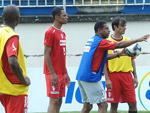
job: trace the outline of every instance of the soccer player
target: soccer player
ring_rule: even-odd
[[[108,88],[107,93],[107,102],[111,103],[111,106],[110,113],[117,113],[117,110],[119,101],[119,99],[121,103],[128,103],[129,109],[129,113],[137,113],[135,89],[138,85],[137,75],[136,70],[135,62],[134,60],[135,58],[127,56],[117,56],[119,57],[111,60],[108,60],[107,65],[107,69],[105,72],[106,76],[109,76],[107,80],[105,81],[109,81],[110,85],[112,84],[112,88]],[[120,17],[117,17],[113,19],[112,24],[112,28],[114,32],[108,39],[110,41],[116,42],[120,42],[124,40],[132,40],[122,35],[125,33],[126,27],[126,23],[127,23],[125,19]],[[113,50],[109,50],[108,53],[108,58],[110,53],[111,54],[121,51],[123,49],[117,49]],[[110,78],[111,82],[109,80]],[[133,78],[132,76],[133,74]]]
[[[83,103],[83,107],[81,113],[88,113],[91,111],[93,103],[98,105],[98,113],[107,113],[107,105],[105,96],[105,92],[101,82],[101,78],[104,67],[107,57],[107,50],[113,50],[117,48],[124,48],[134,43],[143,41],[148,40],[146,39],[150,37],[150,35],[146,35],[142,37],[137,39],[124,41],[120,42],[115,42],[106,40],[106,39],[109,35],[110,31],[108,26],[106,22],[100,21],[101,22],[97,22],[94,27],[95,32],[95,36],[89,39],[85,45],[83,55],[81,61],[76,78],[76,79],[78,82],[82,98],[84,105]],[[113,56],[109,57],[109,59],[118,57],[125,54],[125,53],[124,49],[123,51],[114,54]]]
[[[23,51],[22,50],[21,45],[19,41],[19,37],[17,33],[15,31],[15,27],[18,25],[20,16],[19,11],[19,9],[14,5],[9,5],[5,7],[2,14],[3,22],[3,23],[0,27],[0,72],[0,101],[4,107],[6,113],[27,113],[27,108],[28,102],[27,104],[28,98],[27,94],[28,92],[28,87],[30,84],[30,80],[27,76],[25,64]]]
[[[52,12],[52,13],[54,20],[54,24],[47,30],[45,34],[44,45],[44,56],[45,60],[44,61],[44,73],[46,78],[47,90],[47,96],[50,97],[50,100],[48,108],[48,113],[59,113],[62,102],[62,97],[66,96],[65,95],[65,86],[69,87],[70,83],[70,79],[67,72],[66,65],[66,37],[65,33],[61,30],[62,25],[67,23],[68,17],[64,9],[60,7],[55,7]]]

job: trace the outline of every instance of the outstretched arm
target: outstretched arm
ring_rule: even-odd
[[[115,48],[124,48],[129,46],[137,42],[147,41],[148,38],[150,38],[150,35],[145,35],[141,37],[136,39],[131,40],[127,40],[123,41],[117,43]]]

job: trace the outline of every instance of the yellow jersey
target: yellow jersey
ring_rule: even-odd
[[[6,26],[2,27],[0,27],[0,93],[11,95],[17,96],[18,95],[26,95],[28,91],[28,86],[27,86],[20,84],[12,84],[7,78],[4,72],[3,73],[2,64],[2,57],[6,42],[7,42],[7,40],[13,36],[17,36],[19,35],[15,33],[10,27]],[[23,73],[24,78],[25,77],[27,76],[25,63],[23,51],[21,45],[19,41],[18,56],[18,61]]]
[[[119,57],[109,60],[108,61],[108,69],[110,73],[115,72],[132,72],[133,71],[132,62],[132,58],[128,56],[121,56],[118,58]],[[120,51],[124,48],[119,48],[121,49],[109,50],[108,49],[108,54],[113,54],[117,52],[115,51]],[[113,41],[116,42],[120,42],[116,40],[115,41],[112,37],[108,37],[107,40]],[[129,40],[131,39],[123,36],[123,39],[121,41],[125,40]]]

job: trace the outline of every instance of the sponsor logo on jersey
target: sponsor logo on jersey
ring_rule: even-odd
[[[60,40],[60,46],[66,46],[66,40]]]
[[[56,88],[54,86],[50,87],[52,88],[52,91],[49,93],[54,94],[59,94],[59,91],[55,91]]]
[[[114,101],[114,98],[107,98],[108,101]]]
[[[92,42],[95,40],[93,39],[91,37],[85,45],[84,48],[84,52],[89,52],[91,48]]]
[[[87,41],[92,41],[93,43],[94,39],[92,38],[91,38]]]
[[[16,51],[17,49],[14,44],[13,42],[12,45],[13,50],[11,51]]]
[[[24,107],[27,108],[28,104],[28,96],[25,96],[24,100],[25,98],[24,103]]]
[[[114,44],[116,42],[111,41],[107,43],[111,44]]]
[[[59,92],[57,91],[51,91],[51,94],[59,94]]]
[[[54,92],[55,88],[55,87],[53,86],[51,87]]]
[[[108,97],[112,96],[111,95],[111,92],[108,92]]]
[[[89,52],[91,47],[89,46],[84,46],[84,52]]]

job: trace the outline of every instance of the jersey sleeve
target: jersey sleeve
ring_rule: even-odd
[[[116,46],[117,42],[110,41],[105,39],[103,39],[100,43],[98,47],[99,48],[106,50],[114,50]]]
[[[45,33],[44,44],[50,47],[52,47],[54,42],[54,33],[50,31],[48,31]]]
[[[130,58],[133,60],[137,58],[135,57]]]
[[[6,50],[7,57],[14,56],[18,57],[18,53],[19,41],[19,37],[18,36],[14,36],[10,38],[7,42],[5,46]]]

